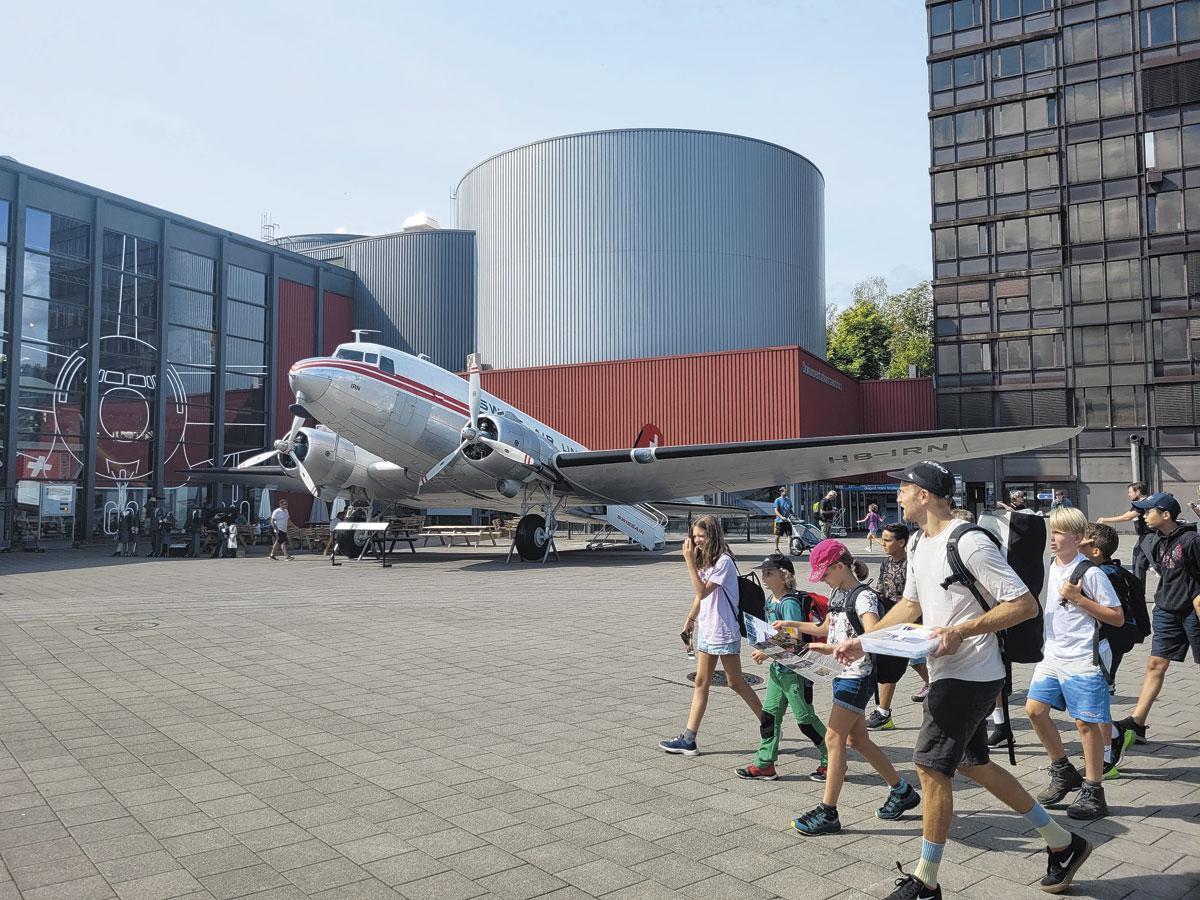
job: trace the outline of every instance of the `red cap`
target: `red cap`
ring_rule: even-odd
[[[835,539],[827,539],[820,542],[811,550],[809,559],[811,568],[809,581],[813,583],[822,581],[829,567],[840,560],[848,551],[843,543]]]

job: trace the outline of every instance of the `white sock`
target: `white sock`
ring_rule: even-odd
[[[1120,735],[1120,731],[1115,724],[1110,724],[1111,733],[1110,735],[1110,739],[1115,739]]]
[[[1112,753],[1111,744],[1106,744],[1103,757],[1105,763],[1112,763]]]
[[[993,710],[992,718],[994,723],[998,725],[1002,725],[1005,724],[1004,711],[1000,707]]]
[[[886,717],[890,717],[891,713],[891,709],[886,709],[880,706],[877,706],[877,712]]]

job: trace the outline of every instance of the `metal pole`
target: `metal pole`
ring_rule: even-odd
[[[1140,451],[1141,439],[1138,435],[1130,435],[1130,441],[1131,463],[1131,481],[1142,481],[1141,470],[1141,455]]]

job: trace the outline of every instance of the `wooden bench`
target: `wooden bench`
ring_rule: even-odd
[[[504,536],[504,529],[500,527],[487,525],[472,526],[434,525],[424,527],[421,532],[421,536],[424,540],[423,546],[428,546],[430,538],[436,538],[442,546],[454,546],[454,539],[461,538],[466,546],[472,546],[471,539],[475,539],[475,546],[480,546],[484,538],[490,539],[493,546],[498,546],[495,538]]]

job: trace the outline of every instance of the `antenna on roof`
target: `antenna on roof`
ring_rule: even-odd
[[[365,342],[363,336],[368,334],[381,333],[377,330],[365,329],[352,329],[352,333],[355,338],[355,343],[361,343]]]

